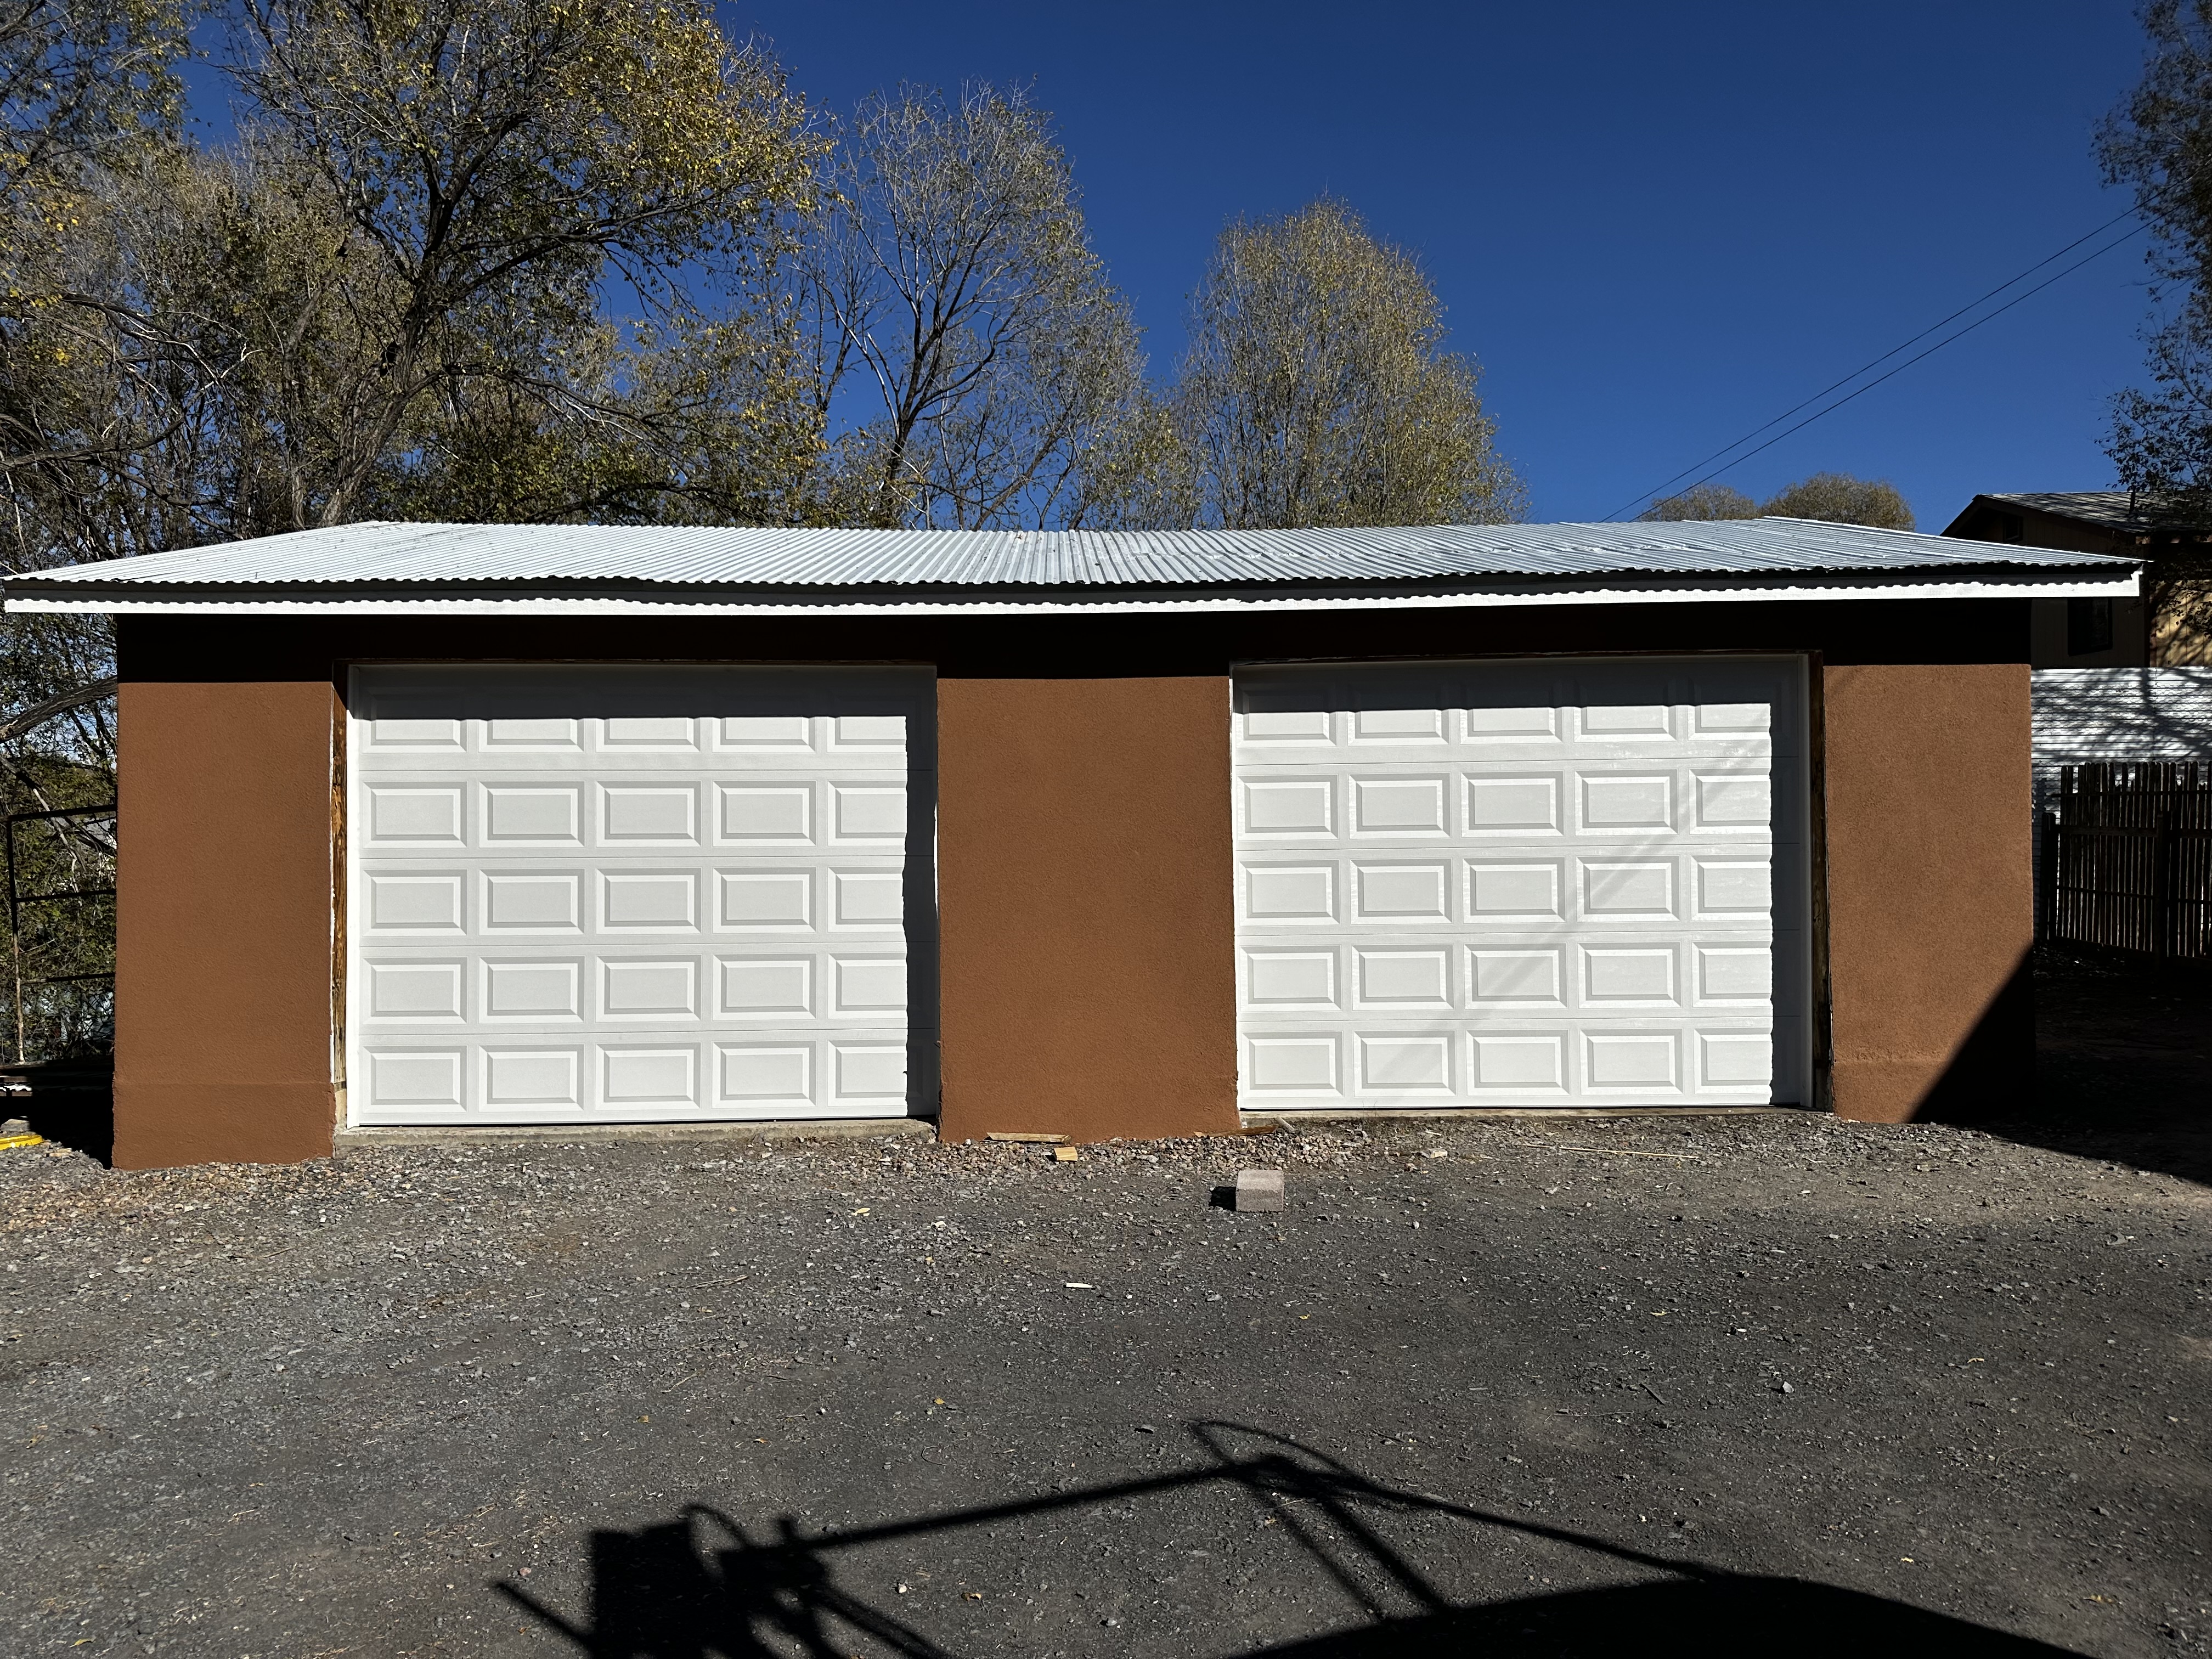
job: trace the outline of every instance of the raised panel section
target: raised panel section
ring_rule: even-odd
[[[1470,862],[1467,867],[1468,920],[1474,923],[1534,923],[1563,920],[1560,867],[1557,863],[1506,863]]]
[[[573,786],[541,787],[493,785],[484,790],[484,841],[488,846],[576,846],[580,841],[580,789]]]
[[[1363,1034],[1358,1040],[1361,1092],[1376,1095],[1416,1094],[1443,1095],[1451,1092],[1450,1036],[1448,1033],[1433,1032],[1419,1034]]]
[[[1332,1035],[1252,1036],[1245,1042],[1245,1078],[1249,1088],[1262,1093],[1333,1096],[1340,1093],[1338,1039]]]
[[[831,977],[834,992],[832,1012],[844,1016],[875,1016],[905,1007],[908,993],[907,963],[902,957],[837,957],[831,958]]]
[[[1586,829],[1607,831],[1636,830],[1663,833],[1672,829],[1673,780],[1670,775],[1622,775],[1584,774],[1581,777],[1583,823]]]
[[[1477,1028],[1468,1034],[1471,1091],[1479,1094],[1525,1091],[1563,1092],[1565,1087],[1565,1039],[1561,1034],[1518,1032]]]
[[[366,880],[368,924],[372,931],[386,933],[421,933],[459,932],[464,928],[465,876],[444,872],[417,875],[377,874]]]
[[[1673,860],[1615,861],[1588,860],[1582,861],[1583,908],[1586,916],[1604,921],[1670,921],[1675,919],[1675,866]]]
[[[781,1044],[727,1044],[718,1047],[719,1098],[723,1103],[752,1109],[802,1109],[814,1104],[812,1084],[814,1054],[812,1044],[784,1043]]]
[[[904,837],[906,829],[907,799],[904,789],[897,787],[833,785],[830,789],[832,823],[838,842],[895,844]]]
[[[1243,793],[1246,832],[1256,836],[1326,836],[1334,833],[1333,783],[1328,779],[1273,780],[1245,786]]]
[[[413,1116],[435,1108],[457,1112],[464,1109],[465,1051],[458,1049],[429,1050],[396,1048],[375,1051],[368,1057],[367,1092],[371,1104]]]
[[[1587,1086],[1591,1092],[1630,1091],[1663,1093],[1677,1092],[1680,1087],[1680,1036],[1676,1031],[1585,1031],[1584,1041]]]
[[[812,789],[805,784],[758,784],[722,787],[720,790],[720,837],[726,843],[794,847],[808,846],[812,839]]]
[[[620,1019],[687,1020],[698,1016],[698,963],[692,958],[671,959],[606,959],[601,961],[602,1009],[605,1017]]]
[[[428,962],[394,961],[373,964],[369,969],[368,1011],[372,1018],[385,1020],[459,1020],[464,1017],[463,990],[465,964],[459,961]]]
[[[493,961],[484,964],[483,1009],[486,1018],[495,1020],[572,1020],[582,1018],[581,993],[582,963],[578,960]]]
[[[579,872],[498,871],[483,876],[483,929],[491,933],[528,932],[576,932],[581,928],[583,875]]]
[[[1404,864],[1361,864],[1353,866],[1357,915],[1360,921],[1443,922],[1449,921],[1449,872],[1442,863]]]
[[[696,930],[699,873],[691,870],[601,872],[602,900],[601,926],[609,932],[688,932]]]
[[[581,747],[579,724],[574,719],[561,717],[529,718],[495,717],[483,722],[485,750],[578,750]]]
[[[694,720],[679,716],[614,716],[605,720],[600,743],[606,749],[692,750],[698,746]]]
[[[719,963],[720,1013],[747,1018],[804,1017],[813,1013],[814,959],[811,957],[724,958]]]
[[[1447,780],[1441,778],[1353,778],[1354,832],[1362,836],[1412,836],[1424,838],[1445,835],[1449,827],[1446,821]]]
[[[581,1053],[574,1049],[507,1048],[489,1048],[483,1055],[483,1102],[487,1109],[504,1114],[518,1109],[559,1109],[568,1112],[580,1109]]]
[[[1243,988],[1246,1002],[1251,1006],[1277,1009],[1333,1010],[1337,1006],[1337,956],[1334,951],[1256,950],[1247,947],[1243,952],[1244,962]]]
[[[605,786],[602,792],[603,838],[607,842],[667,846],[697,842],[696,823],[697,793],[688,786]]]
[[[725,928],[743,930],[805,929],[812,927],[812,896],[816,872],[804,870],[772,870],[753,871],[724,869],[718,872],[720,897],[719,922]]]
[[[1334,920],[1336,872],[1333,866],[1248,868],[1245,873],[1246,913],[1251,920],[1267,921],[1323,922]]]
[[[437,787],[372,787],[367,792],[368,834],[371,845],[397,844],[459,846],[464,840],[464,791],[458,786]]]
[[[1556,833],[1562,828],[1559,809],[1559,780],[1555,776],[1482,775],[1479,772],[1467,777],[1468,827],[1470,835],[1482,839]]]
[[[1468,950],[1468,1001],[1473,1006],[1526,1006],[1532,1005],[1562,1006],[1565,978],[1562,967],[1562,948],[1480,948]]]
[[[698,1054],[695,1047],[675,1048],[608,1048],[601,1050],[601,1103],[607,1107],[633,1110],[642,1108],[676,1108],[688,1113],[698,1108]]]
[[[1450,1006],[1449,952],[1444,945],[1419,950],[1354,949],[1358,1002],[1362,1007],[1441,1010]]]

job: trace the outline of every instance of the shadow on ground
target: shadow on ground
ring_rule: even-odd
[[[2038,1075],[2031,1107],[1972,1119],[1972,1127],[2019,1142],[2212,1183],[2212,965],[2044,947],[2034,956]]]
[[[719,1509],[695,1504],[659,1525],[592,1535],[589,1611],[574,1620],[508,1581],[491,1588],[592,1659],[854,1658],[864,1653],[919,1659],[954,1659],[959,1654],[903,1616],[839,1583],[837,1558],[856,1549],[1208,1486],[1241,1488],[1299,1546],[1313,1570],[1351,1601],[1358,1621],[1336,1631],[1284,1644],[1242,1648],[1230,1627],[1212,1650],[1254,1659],[1415,1659],[1433,1656],[1630,1652],[1727,1659],[1776,1654],[1863,1659],[1867,1652],[1940,1652],[1958,1659],[2030,1659],[2069,1650],[1874,1595],[1793,1579],[1741,1575],[1380,1484],[1300,1443],[1248,1426],[1213,1422],[1193,1429],[1212,1461],[1173,1474],[859,1528],[805,1534],[787,1516],[757,1538]],[[1413,1516],[1564,1545],[1635,1576],[1639,1583],[1468,1605],[1449,1600],[1429,1571],[1377,1528],[1389,1516]],[[1105,1648],[1117,1639],[1093,1629],[1088,1644]],[[1447,1537],[1447,1549],[1475,1541]]]

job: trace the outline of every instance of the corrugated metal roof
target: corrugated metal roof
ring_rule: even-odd
[[[2212,667],[2125,667],[2035,671],[2033,678],[2033,749],[2038,773],[2087,761],[2212,760]]]
[[[2123,491],[2102,491],[1985,494],[1977,499],[2014,506],[2112,530],[2142,532],[2160,530],[2198,530],[2204,527],[2202,515],[2174,508],[2156,497]]]
[[[9,597],[191,590],[434,592],[460,587],[544,592],[580,586],[675,589],[983,590],[1196,588],[1685,576],[1763,578],[1954,574],[1991,570],[2123,575],[2131,562],[2086,554],[1772,517],[1707,523],[1523,525],[1255,531],[1008,532],[365,523],[16,576],[5,583]]]

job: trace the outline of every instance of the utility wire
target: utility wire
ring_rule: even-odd
[[[2132,206],[1923,330],[1749,432],[1613,510],[1603,521],[1612,522],[1630,508],[1668,491],[1675,483],[1809,406],[1988,301],[2138,211]],[[1911,359],[1784,433],[1697,479],[1685,489],[1697,487],[1850,401],[1929,355],[1966,334],[2046,287],[2131,240],[2148,227],[2139,224],[2129,232]]]

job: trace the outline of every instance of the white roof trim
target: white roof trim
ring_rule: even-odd
[[[1632,581],[1566,589],[1535,588],[1340,593],[1285,592],[1195,594],[1164,591],[1091,598],[1001,596],[847,599],[821,589],[786,598],[598,594],[433,595],[421,593],[365,596],[343,592],[138,597],[118,592],[66,596],[21,595],[5,600],[7,612],[137,615],[344,616],[457,615],[649,616],[653,615],[903,617],[1148,613],[1228,613],[1557,606],[1674,603],[2125,598],[2139,593],[2139,578],[2132,569],[2121,575],[2097,579],[2081,570],[1917,580],[1854,578],[1770,584],[1726,577],[1706,581]]]

